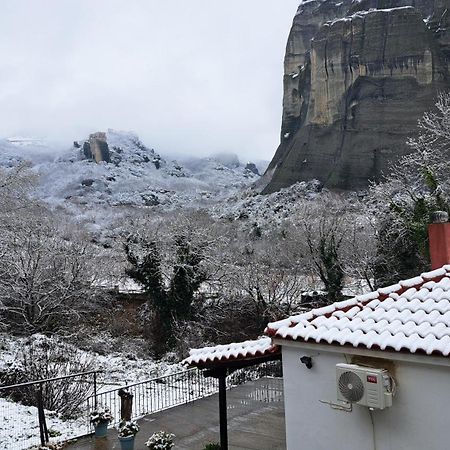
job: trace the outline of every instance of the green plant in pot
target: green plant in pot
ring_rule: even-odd
[[[211,442],[208,444],[206,444],[204,449],[202,450],[220,450],[220,444],[216,442]]]
[[[113,418],[108,408],[98,408],[90,413],[90,421],[94,428],[96,438],[101,438],[106,437],[107,433],[108,424],[112,421]]]
[[[171,450],[174,445],[173,439],[175,436],[174,434],[163,432],[165,431],[160,431],[153,434],[146,443],[147,448],[151,450]]]
[[[203,450],[220,450],[221,448],[219,443],[208,443],[204,448]]]
[[[134,421],[127,421],[123,420],[119,423],[118,432],[118,438],[120,442],[122,450],[133,450],[134,446],[135,436],[139,430],[138,424]]]

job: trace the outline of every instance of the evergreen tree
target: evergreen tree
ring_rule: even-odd
[[[152,345],[155,353],[158,357],[172,348],[175,343],[173,329],[177,321],[191,320],[194,299],[201,285],[206,279],[206,273],[202,266],[203,256],[202,245],[193,245],[185,235],[181,234],[175,236],[173,244],[175,252],[175,257],[168,286],[165,285],[162,270],[162,262],[161,253],[157,240],[148,240],[131,235],[126,241],[124,248],[129,266],[126,270],[127,276],[140,283],[148,296],[147,308],[149,316],[147,335],[153,340]]]

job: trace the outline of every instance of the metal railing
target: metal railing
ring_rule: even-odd
[[[119,393],[125,391],[133,395],[132,420],[170,408],[189,403],[219,392],[219,384],[216,378],[204,377],[203,371],[196,369],[191,369],[164,376],[151,379],[102,392],[87,399],[87,408],[88,416],[96,407],[108,408],[114,418],[111,427],[121,420],[121,403]],[[237,370],[227,377],[227,389],[264,377],[282,377],[280,360],[261,364],[254,367]]]
[[[117,424],[120,420],[121,416],[120,405],[121,407],[119,392],[124,390],[133,395],[132,418],[134,419],[166,409],[188,403],[218,392],[218,383],[216,379],[209,378],[205,378],[202,372],[196,369],[190,369],[165,376],[151,379],[102,392],[92,396],[87,401],[87,408],[88,414],[98,406],[109,409],[113,418],[113,424]]]
[[[47,402],[51,392],[60,399],[63,391],[67,393],[67,384],[79,383],[83,388],[85,395],[80,396],[81,401],[77,406],[81,423],[76,426],[79,435],[92,433],[93,429],[89,421],[90,413],[98,407],[105,407],[109,409],[114,419],[110,426],[116,425],[121,419],[121,403],[119,392],[125,390],[133,395],[132,419],[137,419],[143,416],[188,403],[218,393],[218,379],[204,376],[201,370],[191,369],[160,377],[152,378],[144,381],[106,390],[98,389],[97,382],[98,371],[89,372],[13,385],[0,387],[0,450],[22,450],[48,443],[52,430],[47,428],[46,417]],[[232,373],[227,379],[227,389],[264,377],[278,377],[282,375],[280,362],[270,362],[255,367],[242,369]],[[262,401],[274,401],[265,399],[279,398],[279,388],[271,384],[254,394]],[[28,408],[29,416],[25,422],[20,423],[20,418],[24,415],[16,413],[18,408]],[[66,394],[65,401],[73,401],[72,396]],[[26,392],[26,401],[19,402]],[[23,406],[24,402],[31,406]]]
[[[267,362],[257,365],[237,370],[227,377],[227,388],[234,386],[243,384],[250,381],[265,377],[274,378],[282,378],[283,375],[282,370],[282,364],[280,360]]]
[[[22,450],[35,446],[44,445],[49,442],[53,430],[47,427],[46,410],[58,413],[59,407],[63,407],[66,415],[77,414],[84,415],[86,394],[93,393],[94,397],[97,392],[97,377],[98,371],[90,371],[70,375],[39,380],[0,387],[0,450]],[[86,432],[90,431],[86,427]]]

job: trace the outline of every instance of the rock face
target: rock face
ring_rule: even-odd
[[[438,92],[450,88],[447,63],[450,56],[450,12],[450,0],[370,0],[354,1],[311,0],[300,4],[288,40],[285,60],[284,91],[281,143],[260,184],[265,194],[302,180],[318,179],[327,187],[334,189],[358,189],[366,187],[370,180],[379,180],[389,164],[409,151],[405,140],[416,132],[418,118],[434,104]]]
[[[83,149],[84,156],[88,159],[91,159],[98,163],[103,162],[111,162],[109,149],[105,132],[98,132],[90,135],[88,141],[84,142]]]
[[[247,170],[256,175],[260,175],[259,171],[255,163],[249,162],[248,162],[245,167],[245,170]]]

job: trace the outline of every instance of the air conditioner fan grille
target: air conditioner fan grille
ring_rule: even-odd
[[[346,398],[349,402],[357,402],[361,400],[364,394],[364,386],[359,376],[352,372],[348,371],[341,374],[339,378],[338,383],[339,390],[345,399]]]

